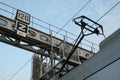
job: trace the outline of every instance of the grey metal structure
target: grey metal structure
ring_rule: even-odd
[[[33,57],[33,69],[32,79],[35,80],[39,80],[37,79],[44,80],[50,80],[60,69],[62,65],[66,60],[73,46],[73,44],[69,42],[66,41],[66,37],[64,36],[63,35],[63,39],[57,38],[52,35],[53,30],[49,29],[49,34],[46,33],[32,27],[30,27],[34,25],[32,24],[40,25],[42,24],[38,24],[32,21],[31,20],[32,25],[31,26],[30,25],[26,34],[26,36],[22,36],[17,34],[17,31],[16,26],[19,26],[15,24],[17,23],[17,21],[13,19],[3,16],[5,14],[0,14],[0,41],[17,47],[30,51],[34,53],[36,53]],[[73,55],[69,60],[65,68],[64,72],[72,70],[74,68],[82,63],[86,60],[90,58],[90,57],[94,55],[94,53],[86,49],[79,47],[75,50],[75,51]],[[3,5],[5,5],[11,8],[13,8],[13,11],[17,9],[0,2]],[[6,12],[11,14],[10,12],[5,10],[1,8],[0,9],[4,12]],[[12,18],[14,15],[14,13],[12,13]],[[44,24],[51,25],[49,24],[48,24],[44,22]],[[35,18],[31,17],[33,18],[31,19],[37,19]],[[42,20],[41,22],[43,22]],[[92,44],[93,46],[93,43]]]
[[[48,68],[47,69],[45,72],[41,72],[42,75],[41,76],[45,75],[48,72],[46,71],[54,70],[53,73],[54,71],[54,73],[58,71],[61,65],[59,64],[62,64],[66,59],[72,47],[72,44],[71,44],[59,39],[47,34],[37,30],[30,27],[29,26],[29,30],[27,34],[27,37],[23,37],[16,34],[15,25],[15,21],[5,17],[1,15],[0,16],[0,23],[1,21],[0,28],[0,41],[1,41],[8,44],[24,49],[41,55],[40,60],[41,58],[42,64],[42,65],[46,64]],[[66,69],[72,68],[80,64],[85,60],[89,59],[93,54],[92,52],[86,50],[79,47],[78,47],[74,54],[69,61],[68,65],[71,65],[66,67],[69,67]],[[58,43],[59,44],[53,43],[51,42],[54,41]],[[51,61],[50,62],[50,63],[47,62]],[[60,65],[57,65],[58,64]]]
[[[120,78],[120,69],[119,71],[120,65],[120,27],[119,29],[107,38],[100,43],[100,51],[89,59],[90,60],[85,61],[82,65],[80,65],[75,68],[70,72],[64,76],[60,78],[59,77],[58,75],[54,76],[55,77],[50,80],[119,80]]]

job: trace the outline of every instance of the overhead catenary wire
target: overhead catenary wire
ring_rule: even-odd
[[[120,3],[120,1],[111,8],[96,21],[97,22],[103,18],[106,15]],[[67,59],[66,62],[63,65],[60,70],[59,73],[62,71],[66,64],[67,64],[67,62],[69,59],[73,55],[71,54],[72,52],[70,54]],[[75,44],[77,43],[78,38],[76,40]],[[93,26],[93,25],[92,25]],[[74,51],[73,51],[74,52]]]
[[[120,1],[119,1],[112,7],[104,14],[95,22],[98,22],[99,21],[111,11],[117,6],[120,4]]]
[[[106,12],[95,22],[97,22],[101,20],[103,18],[111,11],[117,6],[120,4],[120,1],[119,1]],[[94,25],[93,23],[92,27]],[[85,30],[85,32],[86,32],[86,31]]]
[[[120,1],[117,2],[117,3],[106,12],[95,22],[98,22],[99,21],[104,17],[117,6],[120,4]],[[93,23],[92,27],[94,25]]]
[[[23,68],[27,65],[30,60],[31,62],[32,57],[24,64],[23,65],[14,75],[13,73],[13,76],[8,80],[12,80]]]
[[[95,22],[98,22],[99,21],[107,14],[114,8],[120,3],[120,1],[109,10],[102,16]]]
[[[89,0],[83,7],[79,9],[80,10],[76,12],[78,13],[74,13],[76,14],[69,20],[68,21],[67,23],[63,25],[61,29],[57,30],[59,31],[53,36],[56,36],[62,29],[63,31],[63,29],[74,17],[79,13],[89,4],[91,0]]]

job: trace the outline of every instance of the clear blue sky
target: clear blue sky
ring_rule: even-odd
[[[36,1],[28,0],[0,0],[0,2],[2,2],[17,8],[26,12],[42,20],[57,26],[60,28],[75,15],[75,13],[89,0],[34,0]],[[0,80],[9,80],[13,75],[16,71],[22,67],[22,65],[32,57],[33,53],[17,48],[10,45],[5,44],[0,42]],[[120,0],[91,0],[91,1],[80,13],[75,16],[77,17],[83,15],[84,15],[96,21],[106,12]],[[120,27],[120,4],[116,7],[104,17],[97,23],[100,23],[104,28],[105,36],[107,37],[116,30]],[[31,61],[12,79],[13,80],[30,80],[31,76]],[[72,21],[70,23],[64,27],[64,30],[66,30],[75,34],[78,34],[80,29],[80,28],[75,26]],[[97,44],[98,44],[104,39],[101,35],[100,37],[94,36],[90,36],[90,37],[85,38]],[[5,8],[4,6],[0,6],[0,7]],[[0,13],[1,15],[1,11]]]

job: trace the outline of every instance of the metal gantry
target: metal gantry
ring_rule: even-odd
[[[27,37],[22,36],[17,34],[17,32],[15,28],[16,21],[14,20],[12,20],[4,16],[0,15],[0,41],[17,47],[33,52],[39,55],[38,56],[38,57],[33,58],[33,65],[33,77],[35,77],[34,75],[35,71],[38,71],[36,67],[34,66],[40,65],[38,66],[39,72],[39,76],[35,76],[38,77],[41,79],[41,80],[45,78],[45,80],[46,80],[46,78],[49,80],[49,78],[53,77],[60,69],[62,65],[66,60],[68,55],[69,55],[70,50],[71,50],[73,45],[72,44],[65,41],[52,36],[52,35],[44,33],[45,32],[39,31],[31,27],[29,27],[28,32],[26,36]],[[93,54],[93,53],[89,51],[82,48],[78,47],[76,51],[75,51],[73,56],[72,56],[68,62],[68,65],[66,66],[66,70],[70,70],[74,67],[80,64],[84,61],[91,57]],[[36,61],[38,60],[39,64],[38,65]],[[46,77],[47,75],[49,77]],[[38,58],[40,59],[37,59]],[[35,61],[34,60],[35,58]]]

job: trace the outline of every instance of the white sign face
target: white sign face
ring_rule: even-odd
[[[27,33],[23,32],[19,30],[17,30],[17,33],[19,36],[26,37]]]
[[[17,10],[16,19],[23,22],[27,24],[30,24],[30,15],[20,10]]]

